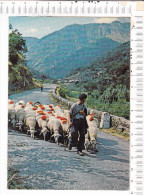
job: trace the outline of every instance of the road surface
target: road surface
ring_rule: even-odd
[[[62,143],[59,146],[54,143],[37,139],[33,139],[27,135],[11,129],[9,129],[8,144],[8,157],[10,165],[15,169],[19,171],[20,176],[24,178],[25,184],[29,186],[33,189],[41,189],[64,190],[129,190],[129,142],[117,137],[112,136],[106,133],[99,131],[98,134],[98,145],[99,153],[94,154],[84,151],[85,156],[80,156],[76,153],[76,149],[74,148],[70,151],[66,150],[65,152]],[[9,98],[15,101],[22,100],[35,102],[39,100],[42,104],[47,103],[52,103],[49,97],[50,92],[54,89],[55,86],[50,84],[46,84],[44,88],[44,92],[42,92],[38,89],[33,90],[24,92],[19,94],[11,95]]]

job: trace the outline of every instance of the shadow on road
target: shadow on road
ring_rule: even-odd
[[[97,158],[97,159],[105,161],[105,160],[114,161],[125,163],[129,163],[129,160],[124,159],[119,157],[125,156],[125,151],[129,150],[127,149],[125,150],[120,147],[118,142],[114,140],[102,138],[100,136],[98,139],[98,148],[99,152],[93,153],[89,151],[88,153],[86,150],[83,150],[85,158],[86,157],[93,158]],[[56,146],[64,149],[64,152],[68,152],[72,154],[72,153],[76,153],[76,149],[74,148],[73,150],[69,151],[67,147],[65,151],[65,146],[62,144],[60,144]],[[16,135],[18,136],[25,137],[29,137],[31,136],[18,132],[20,131],[15,131],[17,132]],[[12,135],[16,134],[11,130],[10,129],[7,131],[11,132],[11,136]],[[35,140],[39,140],[44,141],[38,138],[33,139]],[[51,143],[50,141],[47,142]],[[54,142],[53,144],[55,144]]]
[[[99,147],[99,152],[97,154],[97,158],[101,159],[102,160],[119,161],[117,162],[129,163],[129,160],[119,158],[120,156],[124,156],[125,151],[127,151],[127,149],[125,150],[120,147],[117,141],[111,140],[110,139],[98,138],[99,144],[98,149]]]

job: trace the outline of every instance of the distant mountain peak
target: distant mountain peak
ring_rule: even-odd
[[[119,23],[123,24],[119,21],[118,20],[111,22],[114,23],[112,24]]]

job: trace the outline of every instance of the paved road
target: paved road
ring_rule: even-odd
[[[34,140],[29,136],[25,134],[22,134],[17,131],[9,129],[9,133],[8,140],[9,144],[8,151],[8,156],[10,165],[19,171],[20,176],[24,177],[26,184],[34,189],[77,190],[129,190],[129,142],[124,140],[99,131],[98,133],[99,151],[97,154],[91,154],[85,151],[85,156],[78,156],[74,147],[72,151],[64,151],[63,145],[59,146],[53,143],[46,141],[36,139]],[[47,93],[53,89],[53,85],[46,85],[45,92],[40,92],[40,90],[34,90],[9,97],[14,100],[18,100],[23,99],[27,101],[40,101],[43,103],[51,103]]]
[[[41,102],[43,104],[53,104],[51,103],[55,104],[56,103],[52,102],[49,96],[52,91],[53,91],[56,86],[57,85],[51,84],[44,84],[44,88],[42,93],[40,88],[38,89],[31,90],[25,91],[21,93],[12,95],[9,96],[9,98],[15,102],[19,101],[20,100],[25,100],[25,102],[32,101],[33,103],[39,101],[37,102]]]

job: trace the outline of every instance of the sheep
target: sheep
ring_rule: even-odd
[[[62,128],[63,131],[66,132],[68,128],[69,124],[68,126],[68,119],[66,118],[61,117],[60,120]]]
[[[54,116],[51,116],[49,119],[48,124],[47,122],[47,126],[50,130],[52,135],[51,138],[54,137],[56,143],[59,144],[59,139],[61,136],[60,132],[61,134],[61,124],[59,120]]]
[[[27,113],[25,115],[24,122],[26,123],[27,118],[32,117],[36,118],[36,114],[35,111],[34,111],[30,109],[24,111]]]
[[[21,105],[20,103],[20,105],[16,103],[15,109],[16,113],[16,118],[18,127],[21,132],[22,132],[24,126],[24,122],[25,116],[26,113],[24,109],[24,105]]]
[[[46,115],[48,119],[53,115],[54,115],[54,112],[53,111],[50,111],[46,112]]]
[[[86,118],[88,125],[89,129],[88,127],[87,134],[85,136],[85,147],[87,151],[91,146],[93,150],[93,151],[97,152],[98,151],[97,146],[97,140],[96,142],[97,137],[98,121],[94,116],[92,116],[88,115]]]
[[[47,124],[48,129],[50,129],[51,131],[52,127],[52,122],[49,121],[52,121],[54,118],[56,120],[57,119],[55,115],[51,115],[50,117],[49,115],[49,120]]]
[[[19,132],[20,130],[22,133],[24,125],[24,121],[26,113],[24,109],[19,109],[16,114],[16,119],[18,123],[17,124],[19,128]]]
[[[8,108],[9,110],[14,109],[15,109],[15,104],[8,104]]]
[[[64,141],[65,148],[66,150],[66,146],[68,145],[68,140],[70,136],[69,132],[70,134],[70,131],[69,126],[67,118],[65,120],[63,117],[64,120],[61,120],[61,124],[63,137]],[[60,118],[62,119],[62,117]]]
[[[42,106],[46,109],[44,110],[49,110],[49,105],[48,104],[45,104]]]
[[[34,135],[36,131],[35,132],[36,121],[35,117],[28,117],[26,120],[26,126],[30,128],[28,131],[30,131],[31,137],[34,138]]]
[[[14,102],[10,99],[8,99],[8,104],[14,104]]]
[[[40,111],[41,110],[45,111],[46,110],[44,106],[42,105],[38,105],[37,111],[38,109]]]
[[[49,107],[50,105],[53,109],[54,107],[54,105],[53,104],[49,104]]]
[[[59,113],[55,113],[55,116],[58,118],[65,117],[65,114],[61,112],[57,112]]]
[[[32,107],[32,102],[28,101],[30,102],[27,102],[26,107]]]
[[[24,108],[25,112],[29,112],[33,110],[31,109],[34,107],[30,106],[32,107],[28,106],[27,108],[27,106]]]
[[[38,110],[35,112],[36,120],[42,116],[47,114],[45,113],[47,112],[45,112],[41,110]]]
[[[20,100],[19,103],[19,105],[24,105],[25,107],[26,104],[24,100]]]
[[[33,110],[29,107],[28,106],[26,110],[26,108],[24,109],[25,113],[24,122],[26,124],[27,119],[31,117],[36,118],[36,114],[35,110]],[[28,131],[27,132],[28,134]]]
[[[46,104],[48,105],[42,105],[44,106],[46,111],[53,111],[54,110],[53,107],[54,107],[51,103],[50,105]]]
[[[46,134],[51,131],[48,131],[48,129],[47,124],[48,120],[46,116],[46,115],[41,116],[43,115],[38,116],[37,114],[36,119],[38,126],[38,128],[41,128],[40,136],[42,133],[45,141],[46,137]]]
[[[16,101],[15,106],[19,105],[19,102],[17,102]]]
[[[16,103],[15,107],[15,111],[18,112],[18,110],[21,110],[25,108],[23,106],[25,105],[20,105]]]
[[[85,149],[88,151],[90,147],[91,144],[89,138],[89,133],[87,129],[87,132],[85,136]]]
[[[68,117],[69,111],[68,110],[64,110],[64,114],[67,118]]]
[[[57,106],[55,106],[54,108],[55,114],[56,112],[59,116],[60,115],[64,114],[63,108],[62,110],[61,107]]]
[[[16,115],[15,106],[13,104],[9,104],[8,107],[8,114],[9,124],[11,127],[11,124],[14,128],[15,127],[16,119]]]

